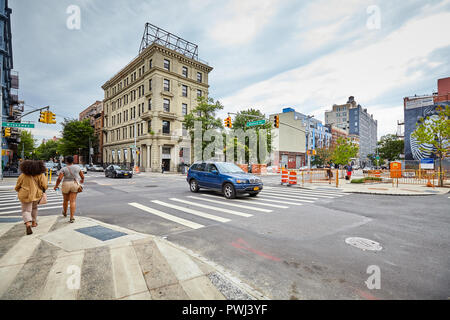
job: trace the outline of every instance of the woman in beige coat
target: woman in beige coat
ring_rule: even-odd
[[[28,235],[32,234],[32,227],[37,227],[38,203],[47,189],[48,187],[47,180],[44,174],[47,170],[42,160],[40,161],[24,160],[20,165],[21,174],[17,181],[15,189],[18,193],[18,197],[22,205],[22,215],[26,228],[26,234]]]

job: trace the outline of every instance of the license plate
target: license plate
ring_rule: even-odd
[[[259,190],[259,187],[253,187],[255,188],[252,190],[257,191]]]
[[[123,175],[127,176],[129,174],[126,173]]]

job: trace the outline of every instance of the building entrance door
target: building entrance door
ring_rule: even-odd
[[[162,164],[164,168],[164,171],[170,171],[170,159],[162,159]]]

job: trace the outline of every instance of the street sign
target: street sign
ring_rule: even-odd
[[[420,168],[423,169],[434,169],[434,159],[430,158],[425,158],[420,160]]]
[[[18,123],[2,122],[2,126],[5,127],[23,128],[35,128],[35,126],[34,124]]]
[[[248,127],[260,125],[264,125],[266,122],[266,120],[257,120],[259,121],[255,121],[247,122],[246,126]]]
[[[380,156],[376,156],[376,160],[380,160]]]

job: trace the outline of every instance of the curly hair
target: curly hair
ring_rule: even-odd
[[[65,163],[68,164],[73,164],[74,160],[73,156],[67,156],[65,159]]]
[[[43,161],[25,160],[20,164],[20,168],[21,172],[27,175],[35,176],[46,172],[48,170],[45,166]]]

